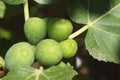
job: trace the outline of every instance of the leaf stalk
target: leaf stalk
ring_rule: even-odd
[[[70,38],[72,39],[78,36],[88,29],[89,28],[89,24],[84,26],[83,27],[72,34],[67,38]]]

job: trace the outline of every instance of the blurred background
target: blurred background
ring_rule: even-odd
[[[83,33],[83,34],[75,38],[76,42],[77,41],[79,48],[79,49],[76,56],[75,57],[68,60],[63,60],[65,63],[70,62],[70,64],[74,66],[75,69],[79,72],[79,76],[77,76],[73,79],[78,80],[120,80],[120,64],[116,64],[107,62],[98,61],[89,55],[88,51],[86,50],[85,45],[84,39],[86,35],[86,32]],[[4,59],[6,53],[10,46],[11,46],[15,43],[23,41],[27,41],[27,39],[25,37],[23,30],[24,20],[23,5],[13,6],[6,4],[6,8],[4,16],[4,18],[0,18],[0,57],[1,55]],[[55,3],[54,5],[40,5],[36,3],[31,0],[30,2],[29,0],[30,13],[30,17],[53,18],[58,17],[62,18],[66,18],[69,19],[69,17],[67,14],[66,8],[65,7],[64,2],[60,1],[62,2]],[[73,22],[72,22],[74,26],[74,31],[75,31],[79,29],[84,25],[82,24],[77,24]],[[3,74],[2,69],[0,69],[0,76],[4,75]]]

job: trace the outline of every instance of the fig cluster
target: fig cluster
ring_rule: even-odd
[[[77,50],[77,44],[75,40],[74,39],[70,39],[68,38],[70,34],[71,34],[73,30],[73,26],[71,22],[69,20],[60,18],[56,18],[52,19],[48,18],[43,19],[36,17],[32,17],[27,20],[24,25],[24,32],[26,37],[28,41],[29,42],[19,42],[10,47],[6,54],[5,59],[6,68],[9,70],[13,70],[15,68],[19,68],[23,66],[31,66],[33,63],[35,59],[42,65],[45,66],[50,66],[58,64],[62,59],[63,58],[70,58],[74,56],[76,54]]]

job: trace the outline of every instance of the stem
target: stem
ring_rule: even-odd
[[[89,28],[90,25],[86,25],[84,26],[80,29],[69,36],[69,38],[74,38],[78,36]]]
[[[28,0],[25,0],[24,5],[24,14],[25,22],[28,18],[29,20],[29,11]]]

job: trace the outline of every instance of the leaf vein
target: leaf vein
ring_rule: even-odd
[[[97,19],[90,23],[90,25],[92,25],[103,18],[107,15],[109,14],[114,10],[120,6],[120,3],[117,5],[113,8],[112,8],[104,14],[97,18]]]
[[[94,28],[105,33],[107,33],[113,35],[120,37],[120,35],[113,33],[106,31],[97,27],[98,26],[93,25],[93,29]]]

